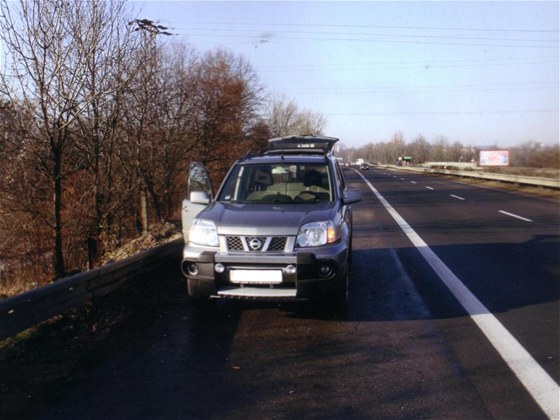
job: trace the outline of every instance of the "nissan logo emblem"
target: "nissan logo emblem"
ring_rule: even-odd
[[[249,243],[249,247],[254,251],[258,250],[261,248],[262,244],[260,240],[256,238],[252,238]]]

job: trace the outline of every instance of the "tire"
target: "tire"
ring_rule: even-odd
[[[348,304],[349,280],[349,265],[348,263],[343,276],[343,278],[340,284],[333,292],[332,299],[332,303],[340,309],[346,309]]]
[[[197,300],[199,297],[197,292],[196,287],[193,281],[189,278],[187,278],[187,291],[189,298],[193,300]]]
[[[347,266],[339,285],[334,289],[330,290],[326,295],[324,300],[322,302],[321,309],[332,315],[344,314],[346,312],[348,304],[348,294],[349,274],[349,270]]]
[[[197,286],[195,282],[191,279],[187,279],[187,291],[189,300],[193,306],[203,308],[213,306],[214,300],[205,295],[201,295]]]

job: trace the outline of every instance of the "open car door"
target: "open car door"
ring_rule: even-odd
[[[202,163],[194,161],[189,164],[189,172],[187,194],[186,198],[182,202],[182,227],[183,237],[186,244],[188,241],[188,235],[193,220],[213,199],[212,189],[209,177],[206,169]]]

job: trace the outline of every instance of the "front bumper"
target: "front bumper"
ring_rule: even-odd
[[[302,249],[292,253],[278,253],[256,252],[228,253],[206,248],[194,247],[187,243],[183,253],[182,270],[188,281],[188,293],[195,298],[211,297],[222,298],[240,298],[264,300],[289,300],[312,299],[330,290],[336,289],[345,278],[347,267],[348,248],[343,241],[322,247]]]

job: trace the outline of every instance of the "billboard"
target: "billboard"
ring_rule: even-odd
[[[480,166],[509,166],[509,151],[505,150],[492,150],[490,151],[480,151],[480,163],[479,161]]]

